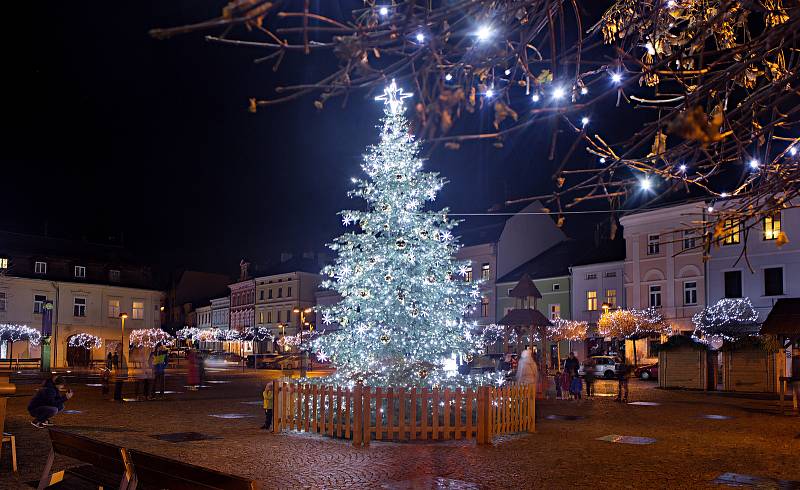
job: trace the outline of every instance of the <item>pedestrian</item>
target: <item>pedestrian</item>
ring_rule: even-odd
[[[136,355],[138,367],[136,367],[134,371],[136,380],[134,386],[135,396],[136,400],[140,399],[140,389],[142,389],[142,398],[146,399],[149,395],[149,390],[150,372],[153,368],[149,364],[151,361],[150,357],[142,351],[138,351]]]
[[[197,355],[194,349],[191,349],[187,354],[187,384],[190,390],[196,390],[199,384],[199,377],[197,365]]]
[[[554,383],[556,392],[556,399],[561,400],[563,397],[561,378],[562,374],[560,370],[557,370],[554,374],[553,378]]]
[[[273,389],[273,385],[270,381],[265,387],[262,394],[263,398],[263,406],[265,413],[265,420],[264,424],[261,428],[266,430],[270,430],[272,426],[273,414],[273,400],[274,396]]]
[[[631,365],[629,364],[623,359],[617,367],[616,372],[618,379],[618,392],[615,401],[627,402],[629,393],[629,379],[632,369]]]
[[[577,374],[572,377],[570,384],[570,393],[573,398],[577,400],[581,400],[583,387],[582,386],[581,379]]]
[[[199,350],[196,359],[196,367],[198,375],[198,382],[199,380],[198,386],[202,386],[205,381],[205,353]]]
[[[562,399],[570,399],[571,395],[570,391],[571,381],[569,374],[566,369],[561,372],[560,376],[559,381],[561,388],[562,395]]]
[[[516,382],[525,385],[532,385],[536,390],[536,384],[538,380],[538,367],[534,360],[530,349],[526,348],[522,353],[516,372]]]
[[[60,376],[53,376],[44,381],[43,385],[34,395],[27,407],[29,414],[35,419],[30,422],[35,428],[44,428],[53,425],[49,419],[64,409],[64,402],[72,398],[73,392],[69,389],[65,388],[64,378]],[[63,395],[60,393],[64,391]]]
[[[113,357],[112,353],[109,352],[107,355],[106,362],[106,367],[109,371],[113,368],[114,364]]]
[[[584,362],[584,380],[586,387],[586,393],[587,399],[592,397],[594,395],[595,371],[595,362],[590,358]]]
[[[578,376],[578,372],[580,367],[580,363],[575,354],[575,352],[570,352],[568,357],[565,362],[565,370],[569,375],[571,379]]]
[[[158,353],[154,358],[154,378],[151,397],[155,398],[157,392],[160,388],[160,393],[162,397],[165,395],[165,371],[168,360],[168,354],[163,348],[159,348]]]
[[[148,355],[147,355],[145,367],[144,397],[151,401],[154,397],[155,387],[155,351],[151,349]]]
[[[119,369],[120,365],[119,364],[119,355],[116,351],[113,353],[112,360],[114,369]]]

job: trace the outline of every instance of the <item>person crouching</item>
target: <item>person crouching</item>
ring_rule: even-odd
[[[35,393],[28,406],[28,411],[34,419],[31,423],[35,428],[44,428],[48,426],[53,425],[49,419],[64,409],[64,402],[72,398],[73,394],[71,390],[65,389],[63,376],[55,376],[46,380],[40,389]],[[62,396],[61,391],[66,391]]]

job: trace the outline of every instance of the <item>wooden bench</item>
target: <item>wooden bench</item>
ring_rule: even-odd
[[[255,490],[259,488],[257,482],[246,478],[219,472],[209,469],[192,465],[176,460],[134,450],[128,450],[138,484],[147,489],[151,488],[179,490]]]
[[[49,431],[52,447],[39,482],[30,482],[40,490],[61,483],[66,475],[74,476],[82,480],[90,482],[104,488],[112,488],[116,487],[121,490],[136,489],[136,479],[126,449],[114,445],[71,433],[51,428]],[[62,455],[82,462],[87,464],[51,473],[54,458],[56,454]],[[62,483],[58,488],[64,488]]]

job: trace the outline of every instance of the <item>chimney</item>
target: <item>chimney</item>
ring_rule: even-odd
[[[244,281],[244,280],[248,279],[249,274],[248,273],[248,268],[249,270],[250,263],[245,261],[243,258],[240,262],[240,281]]]

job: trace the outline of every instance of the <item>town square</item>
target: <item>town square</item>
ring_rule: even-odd
[[[800,484],[800,258],[799,7],[788,0],[509,0],[171,1],[112,4],[15,4],[14,19],[37,19],[46,36],[15,20],[11,37],[28,40],[6,56],[14,70],[6,109],[5,206],[0,228],[0,488],[237,489],[798,488]]]

